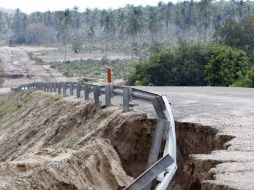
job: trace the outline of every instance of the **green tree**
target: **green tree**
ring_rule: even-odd
[[[58,32],[59,32],[60,36],[62,33],[62,37],[64,46],[64,61],[66,61],[67,55],[67,46],[68,34],[68,30],[70,23],[71,16],[70,13],[69,9],[64,10],[66,11],[59,11],[59,18],[58,18],[60,23],[60,27]]]
[[[154,42],[155,41],[154,36],[158,31],[160,27],[161,29],[161,25],[160,20],[158,16],[157,11],[155,8],[151,7],[148,9],[149,19],[148,24],[148,28],[150,33],[152,42]]]
[[[210,22],[211,14],[212,3],[211,5],[212,0],[201,0],[199,4],[200,10],[200,15],[201,25],[203,26],[204,42],[208,41],[207,40],[207,30],[209,26]]]
[[[18,9],[17,9],[12,20],[12,22],[11,27],[14,34],[13,38],[15,43],[21,44],[19,43],[24,43],[26,42],[25,35],[27,27],[27,16]]]
[[[92,39],[95,37],[95,33],[94,26],[92,25],[90,25],[87,31],[88,36],[91,40]]]
[[[209,85],[216,86],[229,86],[240,79],[242,77],[240,76],[245,76],[247,71],[249,67],[248,59],[245,52],[230,47],[219,45],[216,44],[209,47],[210,51],[209,49],[211,55],[207,65],[205,66],[206,78],[209,84]]]
[[[242,75],[236,82],[234,82],[232,86],[245,87],[249,87],[254,88],[254,68],[252,65],[248,71],[247,71],[246,75]]]
[[[192,85],[197,86],[209,85],[216,86],[225,86],[236,85],[253,86],[253,67],[250,66],[246,53],[241,50],[218,44],[202,45],[199,44],[193,45],[182,43],[174,51],[165,49],[158,50],[158,45],[154,50],[149,59],[141,61],[135,65],[135,70],[131,73],[129,81],[131,85],[153,85],[160,86],[167,85],[188,86]]]
[[[135,65],[135,71],[131,75],[129,81],[131,85],[155,85],[159,86],[170,85],[186,86],[189,85],[206,85],[207,83],[205,79],[205,65],[207,64],[208,54],[205,47],[201,45],[189,45],[183,42],[175,51],[163,49],[159,50],[156,48],[154,52],[149,59],[141,62]]]
[[[134,6],[130,7],[130,10],[128,14],[128,19],[127,24],[128,22],[127,31],[132,37],[132,60],[133,62],[133,58],[135,49],[135,40],[136,38],[138,33],[142,30],[143,26],[143,13],[141,7],[132,7]]]
[[[105,19],[101,20],[103,28],[104,26],[104,31],[106,34],[106,56],[107,58],[108,50],[108,43],[109,37],[115,30],[115,24],[114,15],[112,11],[110,10],[105,13],[104,14],[104,18]]]
[[[124,35],[126,32],[126,19],[125,21],[126,17],[125,12],[121,9],[119,9],[117,14],[116,21],[116,26],[118,30],[119,34],[119,38],[121,41],[122,46],[124,44],[123,39],[124,41]]]
[[[215,34],[215,39],[220,42],[233,47],[238,48],[239,48],[250,53],[254,51],[254,17],[248,17],[248,16],[243,18],[241,22],[234,21],[233,19],[227,19],[223,27],[220,28]]]

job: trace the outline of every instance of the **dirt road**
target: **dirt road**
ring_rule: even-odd
[[[0,58],[2,62],[4,69],[4,84],[3,84],[1,89],[0,90],[0,94],[3,93],[8,92],[10,88],[24,83],[39,82],[43,81],[46,82],[57,82],[69,80],[59,72],[48,65],[38,65],[34,62],[36,61],[31,60],[27,53],[27,52],[24,48],[20,47],[0,47]]]

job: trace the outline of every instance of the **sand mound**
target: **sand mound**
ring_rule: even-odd
[[[58,96],[53,96],[45,93],[37,92],[22,92],[17,94],[13,94],[0,103],[0,158],[1,162],[0,167],[0,189],[57,189],[61,190],[70,189],[121,189],[133,180],[131,176],[135,177],[141,173],[145,168],[147,158],[150,146],[151,134],[154,128],[155,121],[151,121],[147,119],[145,114],[138,112],[122,113],[121,107],[114,107],[103,109],[96,113],[93,102],[83,102],[67,98],[63,99]]]

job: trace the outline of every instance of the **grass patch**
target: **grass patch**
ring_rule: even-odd
[[[4,124],[11,120],[17,114],[26,106],[31,102],[38,96],[38,92],[31,92],[27,94],[27,92],[23,97],[22,94],[17,94],[11,93],[6,96],[2,99],[0,101],[0,125]]]
[[[124,60],[116,60],[110,61],[106,59],[98,60],[91,59],[87,60],[83,60],[67,61],[63,63],[61,62],[52,62],[50,66],[57,69],[61,72],[70,77],[77,77],[81,79],[87,79],[92,81],[96,81],[99,80],[105,82],[107,81],[107,66],[110,65],[112,72],[112,78],[113,80],[118,79],[127,79],[129,74],[132,70],[133,69],[133,65],[130,61]]]

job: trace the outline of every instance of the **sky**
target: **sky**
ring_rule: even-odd
[[[24,12],[26,13],[30,13],[36,11],[41,11],[41,12],[49,10],[53,11],[54,10],[63,10],[69,8],[74,8],[72,7],[77,6],[79,7],[81,11],[86,9],[87,8],[94,8],[105,9],[110,8],[114,9],[116,8],[123,7],[128,4],[135,5],[157,5],[159,1],[166,2],[166,3],[170,1],[173,2],[177,2],[181,0],[0,0],[0,7],[10,9],[15,9],[19,8],[20,9]]]

